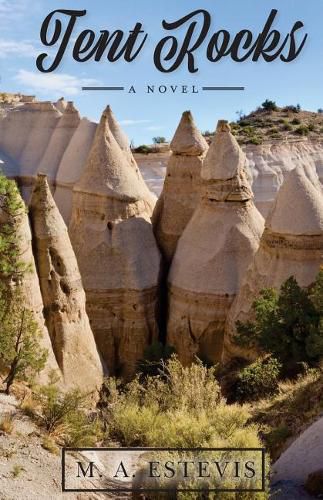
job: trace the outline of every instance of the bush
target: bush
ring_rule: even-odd
[[[295,129],[295,133],[302,136],[305,136],[309,134],[309,128],[307,126],[303,125],[299,126],[299,127]]]
[[[0,422],[0,431],[6,434],[12,434],[14,427],[14,417],[11,415],[7,415],[2,418]]]
[[[283,128],[284,131],[289,131],[293,130],[293,128],[291,124],[287,123],[285,123],[282,128]]]
[[[280,292],[273,289],[265,289],[261,291],[260,295],[254,302],[252,308],[255,314],[255,321],[245,323],[237,322],[237,343],[245,347],[251,346],[271,354],[281,362],[286,369],[297,363],[303,362],[313,365],[323,356],[323,313],[322,309],[323,297],[323,273],[321,269],[311,289],[301,289],[294,277],[289,278],[281,287]]]
[[[166,139],[165,137],[157,136],[159,137],[155,137],[152,139],[154,144],[164,144],[166,143]]]
[[[301,124],[301,120],[297,118],[294,118],[291,123],[294,125],[299,125]]]
[[[145,375],[157,376],[162,372],[165,362],[175,353],[175,349],[171,346],[163,344],[159,342],[154,342],[153,344],[147,347],[144,352],[144,359],[138,361],[137,366],[137,370],[140,374]]]
[[[277,111],[278,109],[276,102],[266,99],[266,101],[262,103],[262,108],[267,111]]]
[[[284,108],[284,111],[296,113],[299,113],[301,111],[301,107],[298,103],[298,105],[294,106],[296,105],[289,105]]]
[[[149,146],[145,145],[141,145],[137,147],[134,151],[135,153],[142,154],[149,154],[151,152],[151,148],[150,150]]]
[[[239,373],[238,378],[236,391],[237,393],[237,399],[242,402],[264,398],[274,395],[278,390],[278,384],[281,367],[280,363],[274,358],[270,357],[266,359],[260,359],[245,368]]]
[[[256,145],[258,145],[262,144],[263,140],[259,137],[253,136],[255,137],[251,137],[248,141],[248,143]]]
[[[100,426],[97,420],[92,420],[89,415],[89,398],[87,394],[83,393],[78,389],[70,390],[62,394],[56,384],[56,380],[54,378],[49,385],[39,387],[35,394],[35,398],[38,403],[38,411],[36,417],[40,425],[44,427],[48,434],[66,446],[76,446],[81,447],[94,446],[98,440],[101,432]]]
[[[261,446],[256,425],[249,425],[250,414],[247,406],[241,406],[237,404],[227,405],[221,396],[219,385],[215,378],[215,368],[205,368],[199,360],[189,367],[183,367],[173,355],[165,364],[163,373],[156,377],[146,377],[145,381],[140,383],[139,377],[123,387],[116,379],[107,379],[105,383],[105,393],[107,398],[104,402],[102,411],[108,432],[107,437],[116,440],[124,446],[169,447],[183,448],[188,447],[230,447],[237,448],[248,447],[252,448]],[[266,492],[259,497],[266,498]],[[208,485],[212,484],[210,478]]]

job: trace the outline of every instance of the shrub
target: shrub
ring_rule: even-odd
[[[309,131],[315,131],[316,127],[314,123],[310,123],[308,126]]]
[[[323,114],[323,109],[321,108],[319,108],[317,112],[319,113],[317,114]]]
[[[270,357],[266,359],[260,359],[245,368],[239,373],[238,378],[236,392],[237,390],[237,399],[242,402],[255,400],[271,396],[277,392],[278,388],[278,384],[281,366],[279,362],[274,358]]]
[[[241,406],[237,404],[227,405],[221,396],[219,385],[215,378],[215,368],[205,368],[199,360],[189,367],[183,367],[173,355],[164,365],[163,373],[156,377],[147,377],[143,383],[138,378],[122,387],[116,379],[107,379],[105,383],[107,398],[104,402],[103,417],[106,423],[109,438],[116,439],[124,446],[169,447],[233,447],[237,448],[246,447],[260,447],[257,425],[249,425],[250,414],[247,406]],[[265,494],[259,498],[264,498]]]
[[[287,123],[285,123],[282,128],[283,128],[284,131],[289,131],[293,130],[293,128],[291,124]]]
[[[2,418],[0,422],[0,431],[6,434],[12,434],[14,427],[14,417],[11,415],[7,415]]]
[[[309,128],[307,126],[303,125],[299,126],[299,127],[295,129],[295,133],[302,136],[305,136],[309,134]]]
[[[276,102],[266,99],[266,101],[262,103],[262,108],[267,111],[277,111],[278,109]]]
[[[294,118],[291,123],[294,125],[299,125],[301,124],[301,120],[297,118]]]
[[[39,387],[35,394],[35,398],[39,404],[37,415],[37,419],[40,425],[42,425],[50,435],[67,446],[76,446],[80,447],[93,446],[97,441],[101,431],[98,422],[90,418],[88,413],[89,403],[89,396],[78,389],[73,389],[62,394],[53,379],[49,385]]]
[[[243,120],[239,121],[239,126],[242,127],[247,127],[251,125],[251,121],[249,120]]]
[[[42,447],[46,450],[55,455],[59,455],[60,453],[59,449],[55,442],[51,437],[47,436],[45,436],[42,442]]]
[[[168,360],[175,351],[173,347],[168,345],[164,345],[159,342],[154,342],[153,344],[147,347],[144,352],[144,359],[138,361],[137,366],[137,371],[143,375],[147,375],[156,376],[160,374],[164,366],[164,362]]]
[[[137,147],[134,151],[135,153],[144,154],[149,154],[151,151],[149,147],[150,146],[145,145],[141,145]]]
[[[26,471],[21,465],[15,464],[13,467],[12,471],[11,471],[14,478],[16,478],[24,471]]]
[[[284,111],[296,113],[299,113],[301,111],[301,107],[298,103],[298,105],[294,106],[296,105],[289,105],[284,108]]]
[[[251,144],[258,145],[262,144],[263,141],[262,140],[260,137],[255,136],[253,137],[252,137],[247,141]]]
[[[294,277],[289,278],[281,287],[280,292],[273,289],[265,289],[261,291],[260,295],[254,302],[252,308],[255,314],[255,321],[245,323],[237,322],[237,335],[236,339],[239,344],[246,347],[251,346],[271,354],[281,362],[286,369],[295,363],[306,362],[312,365],[323,356],[323,316],[322,312],[323,292],[323,273],[321,269],[311,289],[301,289]]]
[[[166,142],[166,138],[161,136],[157,136],[159,137],[155,137],[152,139],[154,144],[165,144]]]

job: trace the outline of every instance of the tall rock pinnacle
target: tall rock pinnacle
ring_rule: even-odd
[[[175,347],[181,360],[185,363],[192,362],[195,354],[212,362],[217,362],[221,359],[223,347],[225,322],[229,308],[241,284],[242,279],[257,250],[264,225],[264,220],[254,205],[252,198],[252,192],[245,175],[245,158],[227,124],[221,121],[206,157],[201,172],[202,181],[201,198],[197,208],[179,240],[169,275],[169,302],[168,343]]]
[[[158,243],[167,263],[170,264],[174,254],[178,240],[192,216],[199,200],[200,178],[200,174],[203,160],[208,147],[207,143],[195,125],[192,115],[190,111],[183,112],[183,114],[171,144],[172,155],[168,163],[163,190],[156,206],[153,218],[154,224],[154,229]]]
[[[157,288],[159,276],[160,257],[153,233],[150,219],[151,209],[151,201],[148,189],[127,156],[120,148],[109,127],[109,107],[102,115],[86,165],[80,180],[74,188],[72,214],[70,226],[71,239],[76,253],[87,296],[87,309],[99,349],[111,373],[119,373],[128,378],[134,371],[137,360],[142,357],[145,348],[157,334],[155,312],[157,300]]]
[[[92,390],[99,389],[102,383],[103,371],[100,359],[85,308],[85,296],[77,263],[70,241],[65,224],[55,204],[48,185],[46,175],[39,174],[33,191],[30,209],[33,231],[35,253],[44,305],[44,311],[46,322],[51,338],[56,358],[64,377],[64,381],[67,386],[80,386],[86,390]]]

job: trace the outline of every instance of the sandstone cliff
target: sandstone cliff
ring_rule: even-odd
[[[263,288],[279,288],[290,276],[294,276],[298,282],[300,286],[308,286],[313,282],[323,261],[323,200],[321,188],[319,184],[314,185],[305,174],[303,168],[297,167],[288,174],[279,192],[272,210],[267,219],[265,230],[261,239],[260,246],[244,279],[240,290],[233,304],[228,317],[226,328],[226,346],[224,358],[225,361],[236,355],[241,355],[252,358],[254,353],[243,352],[231,341],[236,331],[235,324],[238,320],[244,322],[252,317],[252,303]]]
[[[109,108],[102,115],[86,165],[80,180],[74,187],[72,215],[70,226],[70,234],[77,257],[87,297],[87,309],[99,349],[111,373],[120,373],[126,377],[133,373],[136,361],[142,357],[144,349],[157,334],[155,312],[157,300],[160,257],[154,237],[150,218],[152,206],[150,194],[144,182],[125,153],[120,148],[109,127]]]
[[[175,252],[178,240],[192,216],[195,209],[198,203],[200,194],[200,173],[204,157],[208,147],[206,141],[196,127],[191,114],[188,110],[183,115],[170,146],[172,153],[167,166],[166,175],[162,192],[156,205],[153,217],[154,229],[158,244],[167,263],[170,263]]]
[[[218,362],[222,357],[224,326],[229,308],[240,286],[243,277],[257,250],[264,225],[263,219],[253,203],[251,190],[245,172],[245,156],[232,134],[226,122],[219,122],[217,132],[208,152],[201,171],[203,186],[203,193],[199,205],[179,240],[169,275],[169,300],[168,343],[175,347],[181,360],[186,364],[192,361],[195,354],[212,362]]]
[[[85,295],[78,267],[65,224],[55,204],[48,185],[46,176],[39,174],[33,191],[30,209],[33,231],[34,248],[44,306],[44,313],[56,358],[63,375],[65,386],[78,386],[87,391],[99,389],[103,379],[103,370],[85,308]]]

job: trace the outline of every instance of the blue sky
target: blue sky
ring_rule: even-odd
[[[183,111],[190,108],[200,129],[205,130],[214,130],[216,121],[220,118],[236,120],[236,111],[241,110],[247,113],[268,98],[276,100],[278,104],[301,104],[304,109],[315,110],[323,106],[322,78],[323,74],[323,31],[321,27],[323,16],[323,0],[188,0],[184,1],[164,0],[115,0],[0,0],[0,62],[1,90],[36,94],[39,99],[53,100],[63,95],[68,100],[74,100],[82,115],[97,121],[106,105],[110,104],[129,137],[137,145],[151,142],[152,137],[159,135],[171,138]],[[106,61],[81,63],[74,62],[71,53],[71,43],[59,68],[54,73],[42,74],[37,70],[35,62],[38,54],[45,52],[39,37],[41,24],[48,13],[57,8],[87,10],[87,15],[77,23],[73,39],[83,30],[89,28],[97,32],[101,29],[115,30],[119,28],[128,31],[139,21],[149,36],[145,46],[139,57],[130,64],[122,60],[112,64]],[[233,35],[243,28],[251,29],[256,36],[261,31],[272,8],[279,9],[279,14],[274,26],[284,35],[289,33],[295,21],[300,20],[305,24],[304,32],[309,34],[305,48],[297,60],[287,64],[277,60],[271,63],[253,62],[235,63],[228,57],[215,64],[206,60],[206,45],[212,34],[222,28],[228,29]],[[162,74],[153,65],[153,53],[157,42],[167,34],[162,27],[161,20],[174,21],[197,9],[207,9],[212,16],[212,25],[206,41],[196,53],[199,71],[193,75],[188,72],[186,63],[172,74]],[[146,85],[195,85],[199,90],[203,85],[228,86],[246,86],[245,92],[205,92],[181,94],[146,95]],[[121,85],[126,87],[135,86],[136,94],[104,92],[81,92],[82,85]],[[182,29],[177,32],[180,40],[186,30]]]

